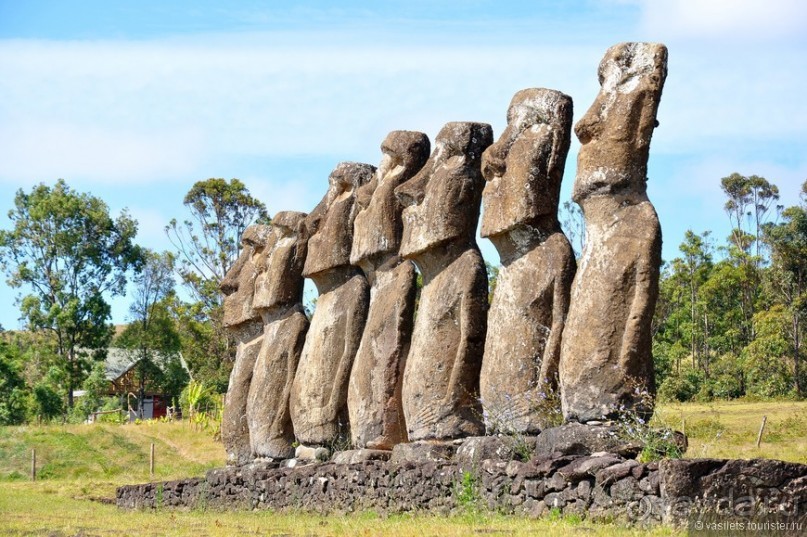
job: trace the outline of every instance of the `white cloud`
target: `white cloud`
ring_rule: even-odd
[[[140,182],[147,182],[166,177],[187,176],[204,157],[201,132],[183,129],[148,132],[136,132],[124,128],[116,129],[114,125],[65,123],[42,118],[38,121],[10,122],[0,127],[0,161],[4,162],[0,179],[18,184],[32,184],[61,177],[67,178],[78,177],[97,183],[112,183],[134,179]]]
[[[692,38],[708,40],[727,40],[745,42],[753,42],[773,39],[778,40],[794,38],[804,38],[804,31],[807,26],[807,4],[801,0],[644,0],[640,2],[642,8],[641,23],[644,30],[653,32],[665,38]]]
[[[0,44],[0,137],[0,160],[14,163],[0,170],[0,180],[17,182],[26,177],[64,176],[139,181],[203,174],[207,164],[221,156],[328,154],[349,157],[376,147],[390,129],[421,129],[433,136],[447,120],[489,121],[501,129],[510,95],[526,86],[554,87],[572,94],[596,94],[595,70],[600,47],[539,48],[511,46],[405,46],[390,44],[333,45],[299,36],[292,42],[279,43],[276,36],[252,36],[228,42],[214,36],[135,42],[83,42],[9,41]]]

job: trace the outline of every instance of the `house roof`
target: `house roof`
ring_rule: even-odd
[[[113,381],[119,378],[131,369],[140,361],[141,357],[139,351],[131,349],[127,349],[116,347],[110,347],[107,351],[107,356],[105,361],[106,377],[108,380]],[[188,367],[180,352],[177,355],[160,353],[154,352],[151,357],[153,362],[162,369],[174,358],[178,357],[183,368],[187,371]]]

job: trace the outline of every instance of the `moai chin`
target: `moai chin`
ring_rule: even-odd
[[[409,131],[392,131],[381,145],[383,157],[373,180],[359,189],[357,200],[360,209],[355,219],[350,263],[361,267],[371,285],[368,316],[351,374],[347,399],[353,447],[390,450],[396,444],[406,441],[406,430],[401,399],[401,384],[412,332],[416,294],[416,271],[412,262],[401,258],[398,253],[402,233],[401,206],[394,194],[395,188],[413,177],[422,167],[429,157],[430,141],[424,133]]]
[[[295,439],[289,409],[290,393],[309,323],[302,306],[303,284],[302,269],[306,257],[307,241],[304,213],[286,211],[275,214],[264,248],[254,260],[258,272],[252,304],[254,309],[261,314],[263,325],[263,338],[254,367],[248,395],[246,412],[252,453],[255,458],[287,459],[294,456],[293,443]]]
[[[315,311],[308,331],[292,388],[290,407],[296,437],[302,444],[319,445],[333,445],[348,433],[347,391],[351,367],[362,336],[369,303],[369,284],[359,269],[349,264],[353,235],[353,222],[359,207],[355,203],[358,190],[372,179],[376,168],[367,164],[340,163],[329,176],[329,189],[322,201],[307,218],[307,226],[311,231],[303,275],[313,280],[319,292]]]
[[[502,263],[488,317],[487,334],[480,378],[480,392],[488,433],[500,432],[534,434],[547,426],[545,413],[549,397],[556,390],[561,341],[576,266],[573,251],[558,222],[557,215],[560,188],[571,137],[572,99],[563,93],[548,89],[524,89],[513,97],[507,114],[508,124],[498,141],[483,152],[482,171],[487,181],[483,194],[482,236],[490,239],[498,250]]]
[[[418,174],[395,190],[396,196],[406,207],[403,212],[403,234],[400,252],[402,256],[415,262],[422,273],[424,283],[403,380],[402,397],[409,440],[446,439],[479,435],[484,432],[478,395],[479,374],[484,346],[487,310],[487,281],[485,265],[474,239],[484,181],[480,168],[482,152],[492,143],[492,129],[487,123],[447,123],[436,137],[434,153]]]
[[[572,288],[571,303],[562,343],[560,366],[560,380],[563,412],[565,420],[582,422],[617,417],[626,412],[649,418],[652,413],[650,399],[655,391],[652,353],[651,322],[657,297],[661,256],[661,231],[657,215],[646,194],[647,164],[651,136],[657,124],[656,115],[667,71],[667,50],[664,45],[648,43],[622,43],[609,48],[599,66],[600,93],[586,114],[576,124],[575,131],[581,142],[573,198],[582,208],[586,224],[587,240]]]
[[[263,252],[270,232],[269,225],[251,225],[242,234],[242,250],[239,257],[221,282],[220,289],[225,295],[223,306],[224,312],[223,325],[234,337],[237,344],[235,362],[231,373],[222,416],[221,434],[227,457],[228,464],[243,465],[253,460],[247,416],[248,396],[254,368],[263,339],[263,324],[260,314],[253,306],[255,291],[255,285],[258,273],[255,261]]]

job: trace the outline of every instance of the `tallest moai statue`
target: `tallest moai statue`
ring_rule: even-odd
[[[626,410],[648,415],[652,413],[642,392],[642,387],[652,394],[655,388],[651,347],[651,322],[657,297],[661,256],[661,230],[657,215],[646,194],[647,168],[650,139],[657,124],[656,115],[667,71],[667,50],[664,45],[647,43],[623,43],[610,47],[599,66],[600,92],[592,106],[574,128],[581,144],[572,199],[582,207],[586,224],[587,240],[572,288],[571,303],[563,336],[560,363],[560,380],[564,419],[582,422],[617,416]]]

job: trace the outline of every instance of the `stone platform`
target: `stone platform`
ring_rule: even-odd
[[[633,524],[679,524],[714,516],[745,520],[801,521],[807,530],[807,465],[764,459],[742,460],[699,459],[669,460],[644,464],[615,454],[567,455],[538,455],[528,462],[487,459],[477,463],[448,461],[402,462],[371,460],[353,464],[315,462],[290,468],[277,463],[261,463],[210,470],[205,477],[120,487],[117,491],[117,506],[127,509],[186,508],[297,510],[320,513],[346,513],[369,510],[382,514],[409,512],[449,513],[473,507],[538,518],[552,510],[591,519],[621,520]]]

